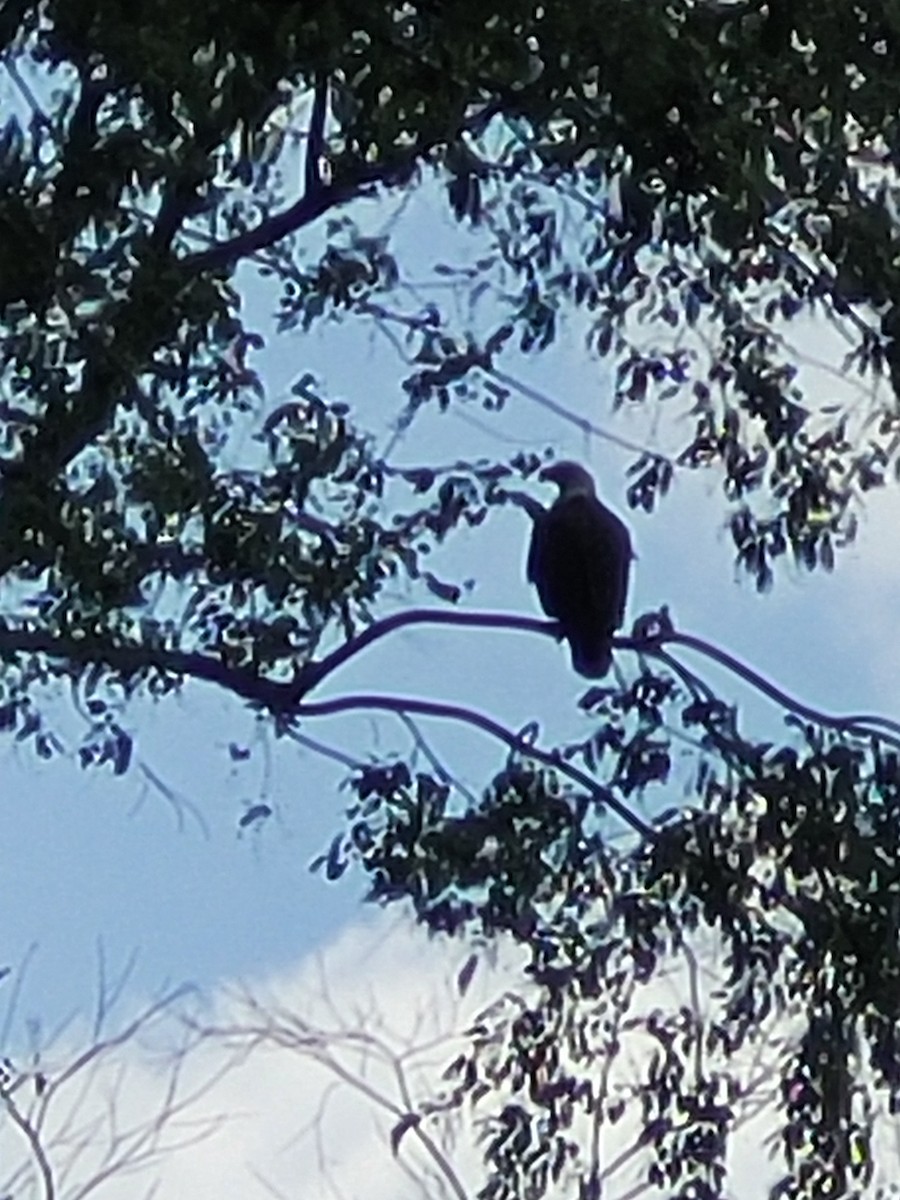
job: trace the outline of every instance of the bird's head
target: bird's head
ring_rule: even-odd
[[[593,478],[585,468],[573,461],[561,461],[543,468],[538,477],[540,481],[554,483],[558,486],[561,496],[584,495],[595,496],[595,488]]]

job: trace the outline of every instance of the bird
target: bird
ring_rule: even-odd
[[[598,679],[606,675],[611,665],[611,640],[624,619],[632,551],[629,533],[622,521],[597,498],[593,479],[585,468],[573,461],[560,461],[541,470],[539,480],[556,484],[560,493],[551,507],[535,515],[527,562],[527,580],[536,586],[543,612],[559,622],[562,637],[569,642],[573,669],[585,678]]]

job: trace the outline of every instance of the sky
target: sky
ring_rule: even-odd
[[[106,1018],[116,1028],[167,989],[189,984],[193,1028],[164,1020],[154,1037],[197,1036],[197,1027],[247,1018],[242,996],[277,996],[284,1010],[333,1030],[388,1014],[395,1042],[451,1037],[465,1018],[504,987],[522,985],[509,947],[481,957],[472,991],[454,1003],[454,978],[469,948],[425,939],[396,912],[379,913],[362,904],[362,880],[350,874],[335,885],[308,871],[310,861],[341,827],[343,769],[302,746],[274,740],[268,727],[233,699],[193,682],[161,703],[139,700],[129,710],[137,761],[124,778],[80,770],[76,756],[78,725],[63,692],[50,705],[72,732],[69,753],[45,764],[15,741],[0,742],[4,799],[0,845],[1,963],[12,969],[0,985],[5,1052],[21,1060],[37,1048],[58,1067],[90,1034],[99,992],[119,993]],[[325,326],[304,334],[273,331],[274,296],[267,283],[243,269],[244,319],[267,338],[253,359],[272,407],[285,398],[292,382],[311,371],[325,396],[345,400],[397,466],[434,465],[483,456],[503,459],[519,448],[577,458],[593,470],[602,496],[629,523],[636,552],[628,618],[667,603],[678,627],[728,650],[801,700],[829,712],[896,712],[900,651],[892,635],[900,581],[894,546],[900,504],[895,493],[870,494],[857,541],[839,554],[833,575],[779,568],[775,589],[763,597],[736,572],[716,473],[678,473],[671,494],[653,516],[627,511],[625,469],[633,456],[518,395],[501,414],[424,410],[400,441],[393,434],[404,401],[395,349],[364,325]],[[373,1115],[372,1096],[355,1099],[321,1064],[283,1049],[252,1055],[205,1090],[195,1111],[228,1117],[208,1138],[147,1167],[162,1171],[159,1197],[235,1194],[248,1198],[417,1195],[384,1143],[390,1117]],[[575,703],[583,685],[569,670],[567,652],[550,639],[521,633],[416,626],[383,639],[326,681],[317,699],[373,689],[467,704],[515,729],[538,719],[546,744],[588,728]],[[639,411],[611,413],[608,367],[588,357],[576,321],[549,352],[528,361],[510,354],[502,366],[528,386],[618,434],[663,451],[679,445],[678,421]],[[442,578],[477,581],[461,608],[540,615],[523,573],[528,533],[525,514],[510,508],[451,538],[431,564]],[[350,210],[364,230],[391,230],[398,258],[421,295],[446,298],[446,281],[433,272],[436,262],[479,257],[479,239],[450,220],[432,184],[424,184],[412,198],[360,202]],[[409,733],[387,714],[317,721],[303,731],[350,754],[409,749]],[[502,750],[472,732],[432,722],[423,726],[434,750],[476,792],[503,762]],[[143,1113],[166,1079],[153,1037],[111,1059],[110,1071],[128,1065],[121,1103]],[[777,737],[783,715],[703,665],[704,677],[740,702],[748,733]],[[760,1195],[752,1127],[734,1163],[735,1196]],[[204,1038],[184,1071],[191,1084],[216,1075],[225,1053],[215,1038]],[[794,325],[791,338],[812,356],[826,359],[831,329]],[[386,595],[381,613],[432,602],[423,590],[398,582]],[[260,800],[272,805],[273,818],[242,832],[240,814]],[[470,1188],[475,1166],[465,1146],[457,1147],[460,1176]],[[135,1195],[111,1180],[103,1196]],[[228,747],[249,747],[249,757],[236,761]],[[315,225],[306,238],[311,250],[323,232]],[[375,1152],[383,1165],[375,1182],[370,1168]],[[433,1079],[435,1047],[426,1056]]]

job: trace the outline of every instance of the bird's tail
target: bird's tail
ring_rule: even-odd
[[[612,634],[588,639],[570,640],[572,664],[575,671],[584,677],[597,680],[607,674],[612,664]]]

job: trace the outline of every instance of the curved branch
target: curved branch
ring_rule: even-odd
[[[224,268],[231,268],[236,262],[261,250],[272,246],[291,234],[307,226],[331,209],[372,193],[376,185],[390,186],[404,182],[411,169],[405,161],[400,163],[364,165],[358,168],[352,179],[333,184],[325,184],[320,180],[317,186],[283,211],[263,221],[259,224],[225,241],[213,244],[207,249],[188,256],[181,261],[188,270],[195,271]]]
[[[695,636],[672,630],[642,638],[618,635],[612,642],[613,648],[630,650],[663,659],[670,657],[661,650],[663,645],[673,643],[683,645],[709,657],[786,710],[824,727],[870,736],[879,736],[878,727],[900,739],[900,722],[874,714],[829,715],[797,700],[732,655]],[[417,623],[428,623],[488,628],[504,628],[544,634],[558,639],[561,635],[558,623],[551,620],[498,613],[479,613],[425,609],[411,609],[377,621],[358,636],[318,662],[304,667],[295,686],[297,703],[327,676],[368,645],[399,628]]]
[[[286,697],[294,692],[294,684],[272,682],[247,668],[230,666],[207,654],[169,649],[147,644],[114,645],[96,638],[54,635],[45,631],[0,627],[0,658],[10,658],[23,653],[35,653],[78,668],[99,663],[127,677],[147,671],[156,671],[213,683],[237,696],[276,711],[284,710]]]
[[[295,690],[294,703],[298,702],[325,678],[357,654],[376,641],[398,629],[415,624],[431,624],[486,628],[500,628],[541,633],[555,637],[560,637],[558,623],[541,618],[520,616],[513,614],[466,612],[436,609],[409,609],[376,621],[357,636],[317,662],[309,664],[302,669],[296,683],[290,686]],[[291,701],[287,701],[285,707],[291,708]]]
[[[282,212],[226,241],[217,243],[202,251],[187,257],[184,261],[188,268],[195,272],[231,266],[238,261],[262,249],[272,246],[285,237],[310,224],[330,209],[351,199],[358,193],[358,187],[323,185],[305,195]]]
[[[693,635],[672,631],[663,633],[644,642],[640,639],[615,639],[613,644],[638,650],[642,653],[654,655],[654,646],[671,643],[679,644],[703,654],[739,677],[783,708],[824,727],[871,736],[878,736],[877,726],[900,739],[900,722],[875,714],[853,714],[845,716],[832,716],[803,703],[768,681],[759,673],[730,654]]]
[[[283,718],[297,712],[305,696],[333,672],[371,644],[398,629],[415,624],[430,624],[514,630],[561,638],[559,623],[541,618],[502,613],[448,611],[439,609],[410,609],[379,620],[324,658],[304,664],[291,682],[279,682],[262,676],[252,668],[229,665],[205,653],[175,650],[149,645],[112,645],[95,638],[55,636],[44,631],[0,627],[0,659],[23,653],[37,653],[78,666],[100,663],[127,676],[150,670],[210,682]],[[877,714],[854,714],[833,717],[795,699],[734,656],[690,634],[666,630],[642,637],[618,636],[613,639],[613,647],[667,660],[663,645],[682,645],[712,659],[786,710],[819,725],[852,734],[883,739],[900,746],[900,722]]]
[[[129,677],[145,671],[156,671],[212,683],[238,696],[280,715],[290,714],[306,694],[334,670],[373,642],[406,625],[425,623],[519,629],[558,637],[558,624],[543,619],[505,614],[446,612],[440,610],[419,609],[398,613],[377,622],[321,660],[305,664],[292,682],[279,682],[262,676],[252,668],[229,665],[206,653],[185,651],[144,644],[113,645],[98,638],[54,635],[42,630],[0,627],[0,658],[9,658],[21,653],[35,653],[79,667],[100,663]]]
[[[644,837],[656,841],[658,833],[639,817],[606,788],[599,784],[588,774],[561,760],[559,756],[534,745],[486,715],[458,705],[409,697],[396,697],[378,694],[357,694],[322,701],[299,704],[295,710],[296,717],[319,717],[359,710],[379,709],[401,715],[413,713],[421,716],[456,721],[473,726],[502,742],[511,750],[537,760],[565,775],[589,792],[593,798],[613,811],[625,822]]]

